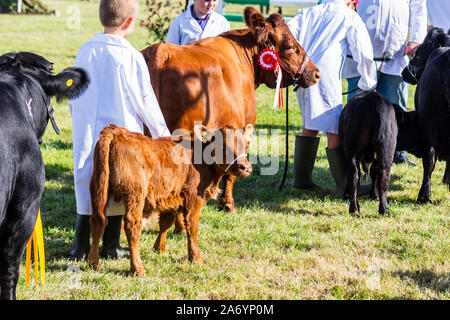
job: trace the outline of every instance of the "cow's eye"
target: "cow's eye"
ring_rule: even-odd
[[[291,45],[287,45],[285,48],[285,50],[292,50],[294,47]]]

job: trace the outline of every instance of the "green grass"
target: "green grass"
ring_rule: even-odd
[[[25,289],[24,265],[22,265],[17,295],[21,299],[449,299],[449,230],[450,192],[441,184],[445,163],[438,162],[431,180],[433,204],[419,205],[415,202],[422,178],[422,165],[420,159],[410,156],[419,168],[413,169],[405,165],[394,165],[388,196],[390,201],[390,215],[378,216],[378,203],[363,198],[360,202],[362,217],[356,218],[348,215],[348,203],[330,197],[333,184],[325,154],[326,139],[322,137],[313,178],[325,188],[320,191],[296,191],[289,188],[293,173],[294,138],[301,129],[301,117],[294,94],[290,91],[289,108],[289,169],[285,188],[278,192],[284,166],[285,112],[271,110],[274,91],[261,86],[257,91],[258,116],[256,130],[280,129],[279,172],[272,176],[261,176],[262,164],[255,164],[253,175],[236,183],[235,196],[237,211],[231,215],[217,211],[217,201],[210,201],[203,209],[200,220],[199,245],[203,261],[197,265],[188,262],[185,236],[169,234],[165,253],[159,254],[151,250],[157,234],[155,226],[142,233],[141,253],[146,273],[142,278],[129,276],[129,259],[110,261],[101,260],[99,271],[90,270],[84,262],[71,262],[65,256],[71,248],[75,222],[71,129],[71,119],[67,103],[55,104],[57,122],[63,132],[58,137],[50,126],[45,135],[42,150],[45,161],[47,182],[41,204],[43,219],[47,265],[47,284]],[[59,71],[72,64],[79,47],[102,29],[97,20],[98,1],[87,2],[54,0],[45,2],[50,8],[59,10],[59,16],[31,16],[1,15],[0,27],[3,31],[0,43],[1,52],[27,50],[41,54],[55,63],[55,70]],[[146,29],[138,26],[128,39],[138,49],[145,47],[149,40]],[[80,29],[68,29],[69,6],[79,7],[81,14]],[[227,12],[242,13],[242,7],[232,5]],[[258,147],[255,140],[251,151],[254,155]],[[411,110],[414,87],[408,104]],[[243,24],[233,24],[232,28],[240,28]],[[126,238],[122,235],[122,244],[126,246]],[[143,5],[140,19],[145,18]]]

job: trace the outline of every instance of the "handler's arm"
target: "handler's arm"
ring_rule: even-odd
[[[357,69],[361,77],[358,83],[358,87],[362,90],[372,90],[376,88],[377,80],[377,74],[376,65],[373,59],[373,50],[370,37],[365,25],[359,17],[356,17],[355,22],[349,29],[347,32],[346,37],[353,60],[357,63]]]
[[[127,93],[139,118],[148,128],[153,138],[164,136],[170,136],[170,132],[167,127],[156,97],[150,82],[150,77],[143,57],[140,63],[141,67],[138,69],[137,74],[132,75],[131,77],[127,77],[128,81],[126,82],[127,88]]]

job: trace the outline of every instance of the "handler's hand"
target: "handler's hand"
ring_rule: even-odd
[[[410,58],[414,58],[415,54],[417,49],[420,44],[416,42],[410,42],[412,41],[408,42],[404,49],[404,55],[408,55]]]

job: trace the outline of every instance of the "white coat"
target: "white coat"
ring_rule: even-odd
[[[81,97],[70,101],[69,105],[72,117],[74,176],[77,210],[79,214],[91,214],[91,208],[89,186],[93,168],[93,151],[102,129],[112,123],[136,132],[143,133],[143,123],[148,127],[153,137],[164,136],[171,136],[169,132],[150,82],[149,72],[142,54],[138,51],[124,38],[106,34],[96,34],[80,48],[75,60],[75,66],[86,70],[91,81],[87,90]],[[124,212],[116,212],[115,214],[124,214]],[[114,215],[112,211],[107,215]]]
[[[450,28],[450,0],[427,0],[427,7],[428,17],[430,21],[430,24],[436,27],[442,28],[446,34]]]
[[[337,134],[339,118],[342,111],[342,95],[341,72],[346,55],[351,54],[357,62],[357,69],[361,77],[358,86],[363,90],[370,90],[376,87],[376,68],[373,58],[372,48],[367,30],[357,13],[347,7],[344,0],[324,0],[322,4],[301,10],[287,23],[294,36],[320,71],[321,77],[318,84],[306,89],[300,88],[296,92],[303,119],[303,128]]]
[[[230,30],[230,25],[224,16],[212,11],[203,31],[196,19],[191,15],[191,6],[186,11],[177,16],[171,23],[167,37],[166,43],[170,43],[180,45],[184,45],[208,37],[213,37]]]
[[[392,75],[401,76],[401,72],[407,65],[409,61],[408,57],[403,52],[408,40],[408,32],[410,41],[422,43],[426,35],[427,17],[426,0],[360,0],[357,9],[358,13],[364,22],[371,38],[374,51],[374,58],[389,58],[393,60],[383,62],[377,61],[377,69],[381,72]],[[354,71],[354,67],[350,61],[346,66],[345,77],[350,77],[359,76]]]

